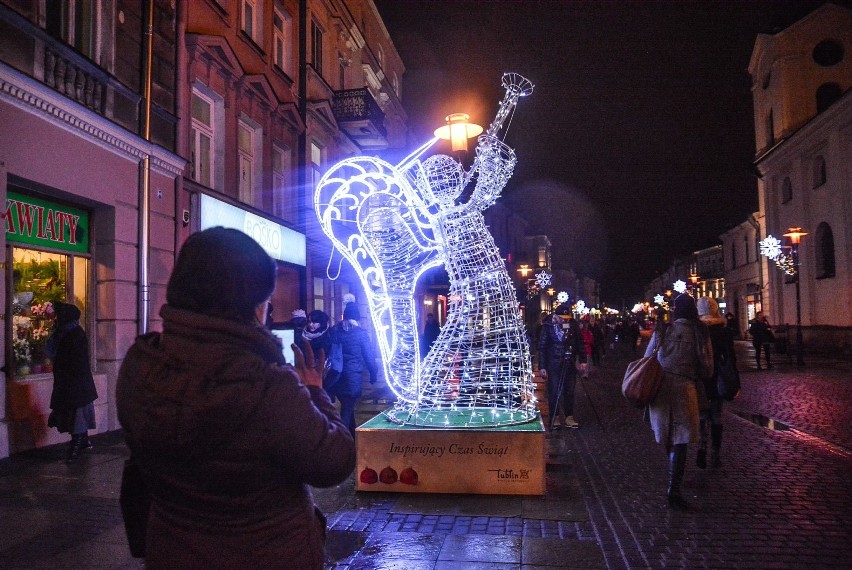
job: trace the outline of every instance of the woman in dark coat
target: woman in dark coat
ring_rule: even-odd
[[[56,319],[55,328],[48,340],[47,354],[53,361],[54,383],[50,403],[51,413],[48,419],[48,426],[56,428],[59,432],[70,433],[72,437],[66,459],[67,464],[76,462],[82,449],[91,447],[87,434],[88,430],[96,428],[95,416],[93,403],[98,397],[91,369],[89,347],[86,334],[79,324],[81,312],[75,305],[56,301],[54,308]]]
[[[555,312],[551,317],[545,320],[540,331],[538,346],[539,369],[542,379],[547,380],[548,404],[551,430],[564,426],[574,428],[580,427],[573,417],[574,399],[577,372],[576,359],[582,348],[579,330],[574,319],[570,319],[563,324],[563,319]],[[562,402],[565,420],[561,423],[557,421],[559,414],[558,401]],[[562,383],[562,393],[558,391]]]
[[[237,230],[216,227],[191,235],[182,247],[166,290],[167,305],[162,306],[163,332],[140,336],[128,353],[120,370],[117,388],[117,411],[134,461],[139,464],[153,496],[147,528],[146,569],[259,568],[322,569],[324,560],[325,518],[315,505],[309,488],[338,485],[350,475],[355,465],[354,441],[321,386],[309,343],[304,343],[305,355],[294,343],[295,365],[286,364],[277,339],[262,325],[268,300],[275,286],[276,264],[254,240]]]
[[[699,438],[699,410],[707,406],[699,404],[700,399],[706,402],[703,379],[713,375],[713,359],[711,342],[705,326],[700,322],[695,302],[689,294],[682,294],[674,300],[673,321],[669,326],[657,326],[644,355],[651,356],[655,348],[663,341],[656,356],[664,370],[664,378],[658,393],[649,406],[649,416],[657,442],[665,446],[669,460],[669,483],[666,495],[670,506],[677,509],[687,509],[688,505],[682,496],[680,490],[685,468],[688,443],[697,443]]]
[[[706,424],[709,423],[711,439],[711,467],[721,467],[720,452],[723,431],[722,420],[722,411],[723,401],[718,392],[718,376],[721,368],[720,363],[723,359],[728,360],[735,365],[736,360],[733,331],[727,326],[726,318],[722,317],[717,302],[712,297],[701,297],[697,303],[697,308],[701,322],[707,326],[712,345],[714,362],[714,375],[705,379],[705,392],[709,401],[709,407],[701,421],[702,448],[699,449],[698,466],[702,468],[706,466],[706,458],[704,446],[706,446],[705,433]]]
[[[369,335],[359,324],[360,314],[357,304],[353,301],[346,304],[341,322],[334,326],[332,334],[332,342],[341,343],[343,358],[343,368],[336,381],[327,388],[328,394],[341,400],[340,414],[344,423],[355,437],[355,405],[362,392],[363,372],[368,370],[371,385],[376,383],[378,371]]]

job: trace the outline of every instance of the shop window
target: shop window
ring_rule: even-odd
[[[12,247],[13,292],[11,296],[13,321],[12,326],[11,344],[15,375],[18,379],[33,374],[52,372],[51,355],[48,349],[48,343],[55,324],[54,305],[57,301],[72,302],[81,310],[84,326],[88,304],[88,290],[89,260],[85,257],[61,254],[20,247]]]

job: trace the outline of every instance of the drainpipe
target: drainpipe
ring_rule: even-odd
[[[149,308],[149,278],[148,274],[149,266],[149,243],[150,233],[149,222],[150,200],[150,153],[143,158],[140,167],[138,206],[138,277],[139,281],[137,311],[137,329],[139,334],[145,334],[148,328]],[[151,88],[152,80],[151,73],[153,54],[153,32],[154,0],[148,0],[146,18],[144,24],[144,33],[143,44],[144,48],[143,69],[143,96],[141,114],[141,135],[146,141],[150,141]]]
[[[307,216],[308,192],[307,187],[308,183],[307,166],[308,168],[307,150],[307,47],[308,43],[307,36],[308,32],[307,17],[307,0],[299,0],[299,35],[298,110],[304,129],[298,136],[298,177],[297,181],[302,207],[298,207],[298,224],[307,234]],[[299,298],[301,307],[306,306],[307,294],[307,279],[302,279]],[[310,272],[310,268],[306,267],[306,277]]]
[[[758,284],[761,297],[761,307],[764,302],[763,298],[764,286],[762,269],[764,260],[763,259],[759,252],[756,253],[757,259],[756,259],[758,266]],[[748,215],[747,220],[755,230],[759,242],[762,237],[759,222],[755,219],[753,213]]]

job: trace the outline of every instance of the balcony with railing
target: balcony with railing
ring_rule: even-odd
[[[29,76],[68,98],[134,133],[139,132],[139,105],[142,96],[132,90],[107,71],[64,42],[54,37],[22,15],[0,4],[0,61]]]
[[[380,150],[388,147],[387,134],[384,124],[385,114],[367,88],[336,91],[332,102],[332,108],[336,119],[341,127],[362,150]]]

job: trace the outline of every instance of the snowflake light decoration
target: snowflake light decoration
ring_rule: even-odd
[[[544,270],[542,270],[536,275],[535,282],[538,287],[542,289],[550,285],[553,276]]]
[[[793,257],[783,251],[786,246],[782,246],[780,240],[769,234],[765,239],[759,242],[760,249],[760,253],[765,256],[774,261],[777,267],[783,271],[788,275],[792,276],[796,275],[795,263]]]
[[[557,295],[557,300],[560,304],[568,301],[569,297],[568,293],[564,291],[560,291]]]
[[[675,281],[673,285],[673,289],[677,292],[682,294],[686,292],[687,287],[686,283],[682,280],[678,279],[680,280]]]
[[[335,249],[349,261],[362,281],[380,349],[385,380],[398,399],[384,414],[390,421],[401,424],[466,429],[524,423],[538,417],[529,348],[513,284],[481,212],[495,202],[511,176],[516,162],[515,152],[496,137],[520,97],[533,93],[533,84],[518,74],[504,74],[503,83],[506,93],[488,130],[479,139],[473,164],[468,172],[461,163],[446,155],[434,155],[421,162],[420,158],[437,140],[431,140],[396,166],[372,157],[349,158],[333,166],[320,181],[315,192],[315,210],[323,230],[331,240]],[[446,323],[424,359],[420,353],[414,292],[419,278],[427,269],[444,265],[450,280]],[[474,186],[466,202],[458,201],[471,182]]]
[[[654,303],[657,305],[661,305],[664,303],[665,299],[663,295],[661,294],[657,294],[654,298]]]
[[[769,234],[765,239],[759,242],[760,253],[765,256],[773,260],[774,260],[782,254],[782,248],[780,240]]]

